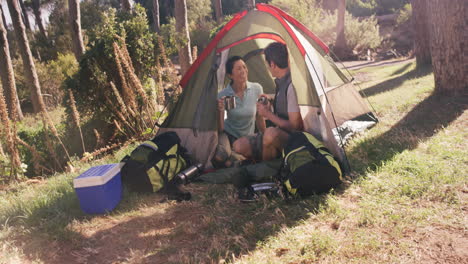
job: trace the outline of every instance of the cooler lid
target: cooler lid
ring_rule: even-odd
[[[73,184],[74,188],[78,188],[96,186],[103,185],[107,183],[111,179],[119,172],[123,165],[123,163],[116,163],[114,164],[109,164],[92,167],[77,177],[73,180]]]

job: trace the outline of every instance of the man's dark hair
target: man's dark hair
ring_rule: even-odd
[[[279,68],[284,69],[288,67],[288,53],[286,45],[279,42],[275,42],[270,44],[264,49],[264,52],[265,58],[269,65],[273,61]]]
[[[232,72],[235,62],[239,60],[243,60],[242,57],[238,56],[234,56],[230,57],[227,61],[225,65],[226,69],[226,73],[231,74],[232,74]]]

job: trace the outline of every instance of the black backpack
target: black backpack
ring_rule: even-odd
[[[327,192],[332,188],[340,184],[342,180],[342,171],[338,162],[330,153],[318,139],[306,132],[295,132],[290,134],[288,141],[283,151],[283,164],[280,173],[280,179],[290,194],[299,194],[302,196]]]
[[[183,193],[177,188],[177,184],[175,176],[181,171],[188,167],[190,162],[184,148],[180,144],[180,140],[178,136],[175,132],[166,132],[156,136],[152,139],[141,144],[121,161],[125,163],[121,170],[122,183],[127,186],[130,191],[141,192],[156,192],[161,190],[165,190],[169,192],[168,194],[187,195],[187,193]],[[182,197],[181,199],[187,200],[187,197]]]

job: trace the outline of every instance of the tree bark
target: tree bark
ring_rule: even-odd
[[[430,39],[428,22],[427,7],[427,0],[411,0],[412,10],[412,16],[411,20],[413,28],[414,44],[414,53],[416,58],[417,66],[418,67],[429,64],[431,64],[430,43]]]
[[[32,55],[29,45],[26,33],[25,27],[21,18],[20,8],[17,0],[7,0],[8,5],[12,21],[16,38],[18,43],[18,49],[22,58],[23,62],[24,72],[25,76],[30,88],[31,92],[31,97],[35,113],[43,112],[47,111],[42,96],[40,85]]]
[[[73,51],[77,61],[79,61],[81,57],[85,50],[83,42],[82,34],[81,29],[81,24],[80,5],[79,0],[68,0],[69,8],[69,13],[70,25],[72,40]]]
[[[5,133],[3,133],[6,137],[7,152],[9,153],[10,157],[10,166],[12,171],[12,175],[15,177],[17,176],[16,173],[21,164],[21,160],[20,159],[18,150],[15,143],[16,135],[15,129],[13,123],[13,129],[11,126],[9,118],[8,120],[7,108],[5,103],[4,92],[3,88],[0,85],[0,119],[2,122],[2,127]],[[3,153],[3,148],[2,151]]]
[[[2,12],[1,16],[3,23],[4,27],[7,28],[7,24],[6,17],[5,17],[3,9],[1,3],[0,5],[0,11]]]
[[[29,30],[31,30],[31,28],[28,13],[27,15],[27,10],[24,4],[23,0],[19,0],[19,3],[21,8],[22,14],[26,28]]]
[[[188,29],[187,10],[186,0],[175,0],[175,8],[176,26],[176,30],[179,37],[178,42],[177,40],[178,46],[179,61],[181,68],[181,74],[184,75],[189,68],[192,62],[192,58],[190,44],[190,38]]]
[[[152,11],[153,17],[153,26],[154,32],[160,33],[160,18],[159,5],[159,1],[157,0],[153,0],[153,7]]]
[[[328,11],[333,11],[337,9],[338,9],[339,3],[337,1],[333,0],[322,0],[322,8]]]
[[[40,0],[32,0],[32,5],[33,11],[35,18],[36,23],[42,36],[45,38],[47,37],[46,31],[41,17],[41,9]]]
[[[246,8],[247,10],[251,10],[255,8],[255,0],[244,0],[245,2]]]
[[[337,24],[336,29],[337,33],[337,37],[335,43],[335,53],[341,58],[346,57],[347,49],[346,39],[345,34],[345,16],[346,4],[346,0],[336,0],[338,5]]]
[[[23,114],[20,105],[15,82],[14,72],[9,50],[9,45],[7,37],[7,31],[2,19],[0,22],[0,76],[5,96],[5,97],[10,120],[18,121],[23,119]],[[0,7],[0,12],[3,16],[3,11]]]
[[[213,7],[215,12],[215,18],[217,22],[218,23],[222,23],[223,19],[222,7],[222,3],[221,0],[212,0]]]
[[[468,32],[467,28],[468,22],[466,0],[454,0],[450,1],[440,0],[427,0],[427,10],[429,25],[429,30],[432,60],[435,82],[435,92],[445,94],[459,94],[466,93],[468,89],[468,75],[466,71],[468,68],[468,55],[467,46]]]
[[[129,12],[130,10],[131,12],[131,5],[130,0],[121,0],[121,8],[124,10]]]

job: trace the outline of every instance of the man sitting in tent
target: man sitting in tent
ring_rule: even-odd
[[[243,137],[235,141],[233,145],[234,151],[242,155],[248,159],[256,161],[266,160],[270,160],[278,157],[287,141],[289,132],[295,131],[303,129],[302,118],[298,104],[296,92],[292,84],[288,56],[288,51],[286,45],[278,42],[275,42],[268,45],[264,50],[265,59],[269,70],[273,77],[275,77],[276,89],[275,97],[268,100],[260,100],[257,103],[257,110],[258,114],[267,120],[275,127],[269,127],[265,130],[264,134],[260,133],[253,135]],[[264,94],[260,97],[269,97]]]

